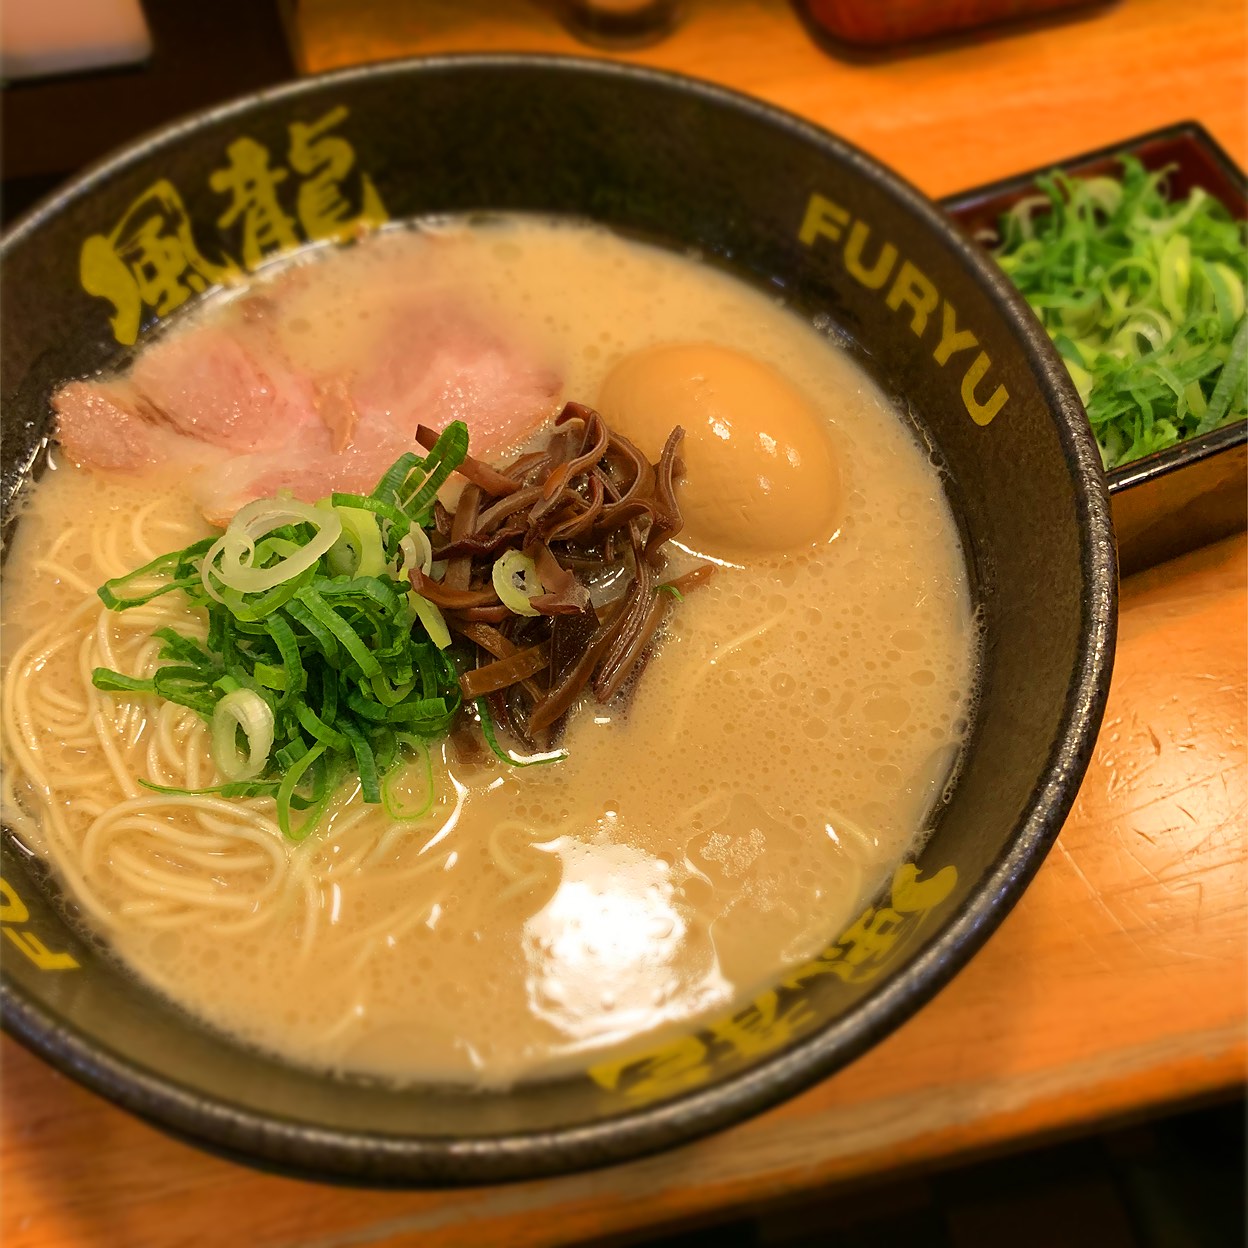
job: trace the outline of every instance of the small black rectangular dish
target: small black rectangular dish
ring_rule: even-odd
[[[1118,543],[1121,573],[1125,576],[1248,528],[1248,421],[1240,420],[1111,470],[1107,476]],[[1221,202],[1238,219],[1248,218],[1248,178],[1201,125],[1189,120],[939,200],[962,229],[976,239],[995,231],[1000,217],[1024,196],[1036,193],[1036,178],[1056,168],[1084,177],[1115,173],[1120,154],[1135,154],[1149,171],[1172,167],[1167,187],[1172,198],[1186,197],[1197,185]]]

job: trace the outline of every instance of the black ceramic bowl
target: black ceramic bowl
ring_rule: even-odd
[[[482,210],[577,215],[677,249],[692,246],[828,326],[894,397],[945,469],[983,622],[982,688],[966,764],[919,858],[827,952],[732,1017],[620,1066],[493,1095],[433,1087],[400,1092],[317,1077],[238,1048],[196,1025],[112,966],[69,926],[20,851],[6,839],[3,862],[3,1024],[52,1063],[123,1106],[169,1129],[248,1160],[361,1181],[432,1185],[492,1181],[601,1165],[686,1140],[767,1107],[848,1063],[920,1007],[971,957],[1017,899],[1061,827],[1089,757],[1108,689],[1115,625],[1115,557],[1104,480],[1080,404],[1044,333],[990,262],[925,197],[844,141],[751,100],[694,81],[598,62],[518,57],[431,59],[342,73],[259,94],[167,129],[89,172],[16,226],[3,245],[4,502],[11,518],[15,493],[39,468],[52,386],[114,362],[128,339],[205,288],[229,258],[245,265],[266,249],[213,172],[244,156],[289,171],[278,187],[289,236],[307,238],[326,226],[298,196],[309,185],[341,191],[341,221],[367,210],[396,219]]]

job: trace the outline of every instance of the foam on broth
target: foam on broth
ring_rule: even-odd
[[[42,805],[29,775],[10,783],[27,809],[60,812],[61,837],[22,820],[31,847],[49,857],[120,960],[192,1013],[233,1036],[300,1064],[401,1080],[452,1079],[499,1085],[624,1052],[740,1003],[833,939],[914,845],[965,736],[976,639],[957,533],[936,471],[910,431],[846,355],[768,297],[696,262],[583,227],[519,221],[390,234],[306,265],[284,330],[294,354],[349,367],[351,347],[385,299],[378,289],[417,282],[465,291],[501,326],[514,325],[563,370],[566,396],[592,402],[609,370],[625,354],[659,342],[699,340],[737,348],[769,363],[810,398],[833,433],[845,502],[838,534],[822,547],[723,568],[680,606],[626,713],[585,704],[568,728],[565,763],[519,770],[458,764],[434,750],[435,807],[423,822],[391,826],[380,811],[345,793],[330,822],[302,844],[225,843],[215,824],[178,807],[151,808],[152,827],[106,825],[109,811],[129,798],[109,751],[135,776],[178,765],[211,783],[205,733],[191,715],[160,727],[156,711],[84,689],[84,663],[136,670],[153,623],[138,612],[102,616],[91,603],[97,583],[208,531],[177,483],[56,468],[33,493],[5,576],[8,655],[45,620],[68,620],[38,671],[50,719],[29,727],[53,784]],[[173,861],[192,911],[200,888],[235,899],[234,909],[185,923],[157,923],[146,886]],[[170,850],[159,828],[198,828],[200,857]],[[21,707],[8,698],[6,764],[19,756]],[[417,767],[404,779],[415,801],[427,781]],[[205,314],[238,315],[230,303]]]

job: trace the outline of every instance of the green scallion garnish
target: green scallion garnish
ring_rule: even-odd
[[[107,583],[97,592],[107,608],[121,612],[178,589],[209,618],[206,644],[166,627],[157,631],[164,665],[144,679],[98,667],[92,681],[102,692],[149,693],[190,708],[213,727],[213,759],[225,783],[196,791],[147,784],[155,791],[274,797],[279,827],[292,840],[309,834],[345,775],[358,776],[364,801],[383,804],[394,818],[413,818],[429,808],[430,801],[402,812],[385,778],[403,758],[429,760],[427,742],[447,734],[463,702],[446,627],[436,606],[418,596],[409,584],[410,564],[428,570],[430,525],[437,490],[467,455],[468,429],[460,421],[449,426],[426,457],[406,453],[368,496],[337,495],[314,506],[286,498],[247,504],[220,538],[201,540]],[[307,812],[296,827],[291,811]]]
[[[1042,194],[1022,201],[1001,218],[996,258],[1035,310],[1066,363],[1087,410],[1107,468],[1116,467],[1248,415],[1248,319],[1245,315],[1245,286],[1248,281],[1248,227],[1199,187],[1186,200],[1172,201],[1165,193],[1166,170],[1149,173],[1134,155],[1121,156],[1122,178],[1079,178],[1056,172],[1037,180]]]

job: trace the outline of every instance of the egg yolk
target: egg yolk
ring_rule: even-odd
[[[652,346],[627,356],[607,375],[597,405],[607,422],[655,460],[674,425],[683,427],[684,479],[677,492],[686,526],[677,540],[702,554],[740,564],[758,556],[797,551],[833,537],[840,512],[840,479],[835,449],[829,430],[803,394],[772,367],[740,351],[705,343]]]

